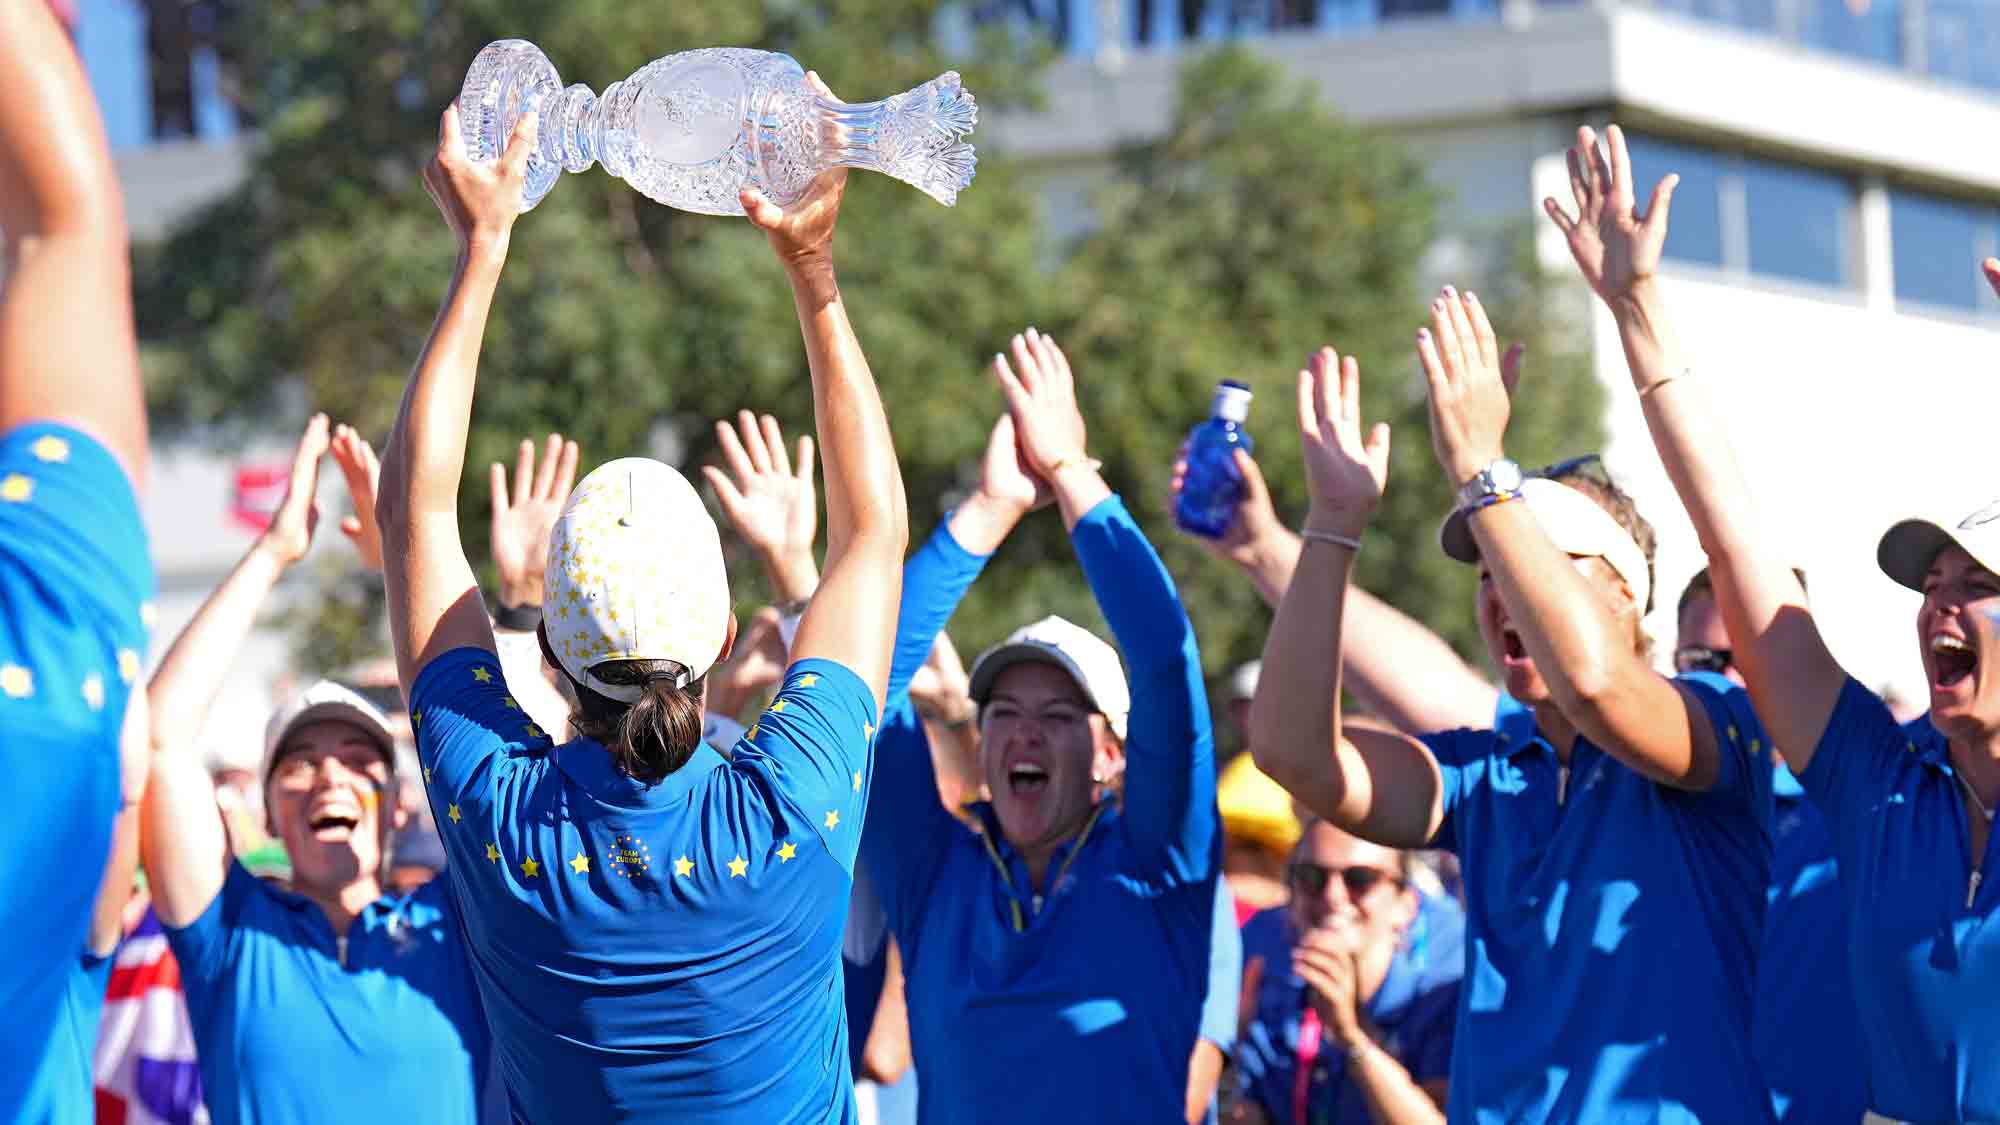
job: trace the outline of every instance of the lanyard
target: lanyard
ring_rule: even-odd
[[[1292,1092],[1293,1112],[1292,1118],[1295,1125],[1307,1125],[1312,1076],[1322,1044],[1322,1026],[1316,1010],[1308,1001],[1301,1016],[1294,1087]]]
[[[1010,871],[993,844],[990,834],[983,831],[979,834],[986,853],[997,869],[1009,895],[1013,929],[1017,933],[1025,932],[1026,922],[1019,899],[1013,893]],[[1052,891],[1060,882],[1078,856],[1107,805],[1101,802],[1095,807],[1064,860],[1046,884]],[[1032,907],[1038,915],[1044,897],[1036,894]]]

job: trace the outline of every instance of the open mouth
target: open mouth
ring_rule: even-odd
[[[1931,661],[1933,672],[1933,686],[1940,689],[1951,689],[1967,679],[1977,668],[1977,653],[1964,639],[1944,632],[1937,632],[1932,635],[1930,642]]]
[[[1510,628],[1504,628],[1501,633],[1504,659],[1509,663],[1517,663],[1526,661],[1528,657],[1524,642],[1519,633]]]
[[[336,813],[326,813],[312,817],[309,821],[309,828],[315,840],[329,843],[348,841],[358,824],[358,818]]]
[[[1048,771],[1037,763],[1021,762],[1010,767],[1007,777],[1010,790],[1014,795],[1028,795],[1038,793],[1045,789],[1049,780]]]

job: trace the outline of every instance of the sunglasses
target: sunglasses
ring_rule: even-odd
[[[1601,454],[1589,453],[1557,462],[1544,467],[1525,471],[1523,475],[1528,478],[1557,479],[1579,476],[1606,484],[1611,483],[1608,471],[1604,466]]]
[[[1733,664],[1733,650],[1694,645],[1679,647],[1675,652],[1675,665],[1679,673],[1707,672],[1720,675],[1725,673]]]
[[[1293,862],[1287,866],[1288,879],[1308,896],[1317,896],[1323,894],[1334,877],[1340,877],[1350,899],[1360,899],[1386,879],[1400,889],[1404,882],[1400,876],[1382,869],[1363,865],[1333,867],[1303,862]]]

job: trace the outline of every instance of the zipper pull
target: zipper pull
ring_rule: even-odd
[[[1972,909],[1983,878],[1981,870],[1975,868],[1971,873],[1965,905],[1967,909]]]
[[[1559,768],[1558,806],[1564,805],[1566,801],[1567,784],[1570,776],[1570,767],[1562,764]]]

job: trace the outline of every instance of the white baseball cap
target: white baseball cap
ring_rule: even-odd
[[[546,572],[543,623],[551,649],[570,678],[600,694],[627,704],[639,700],[644,685],[607,683],[590,673],[592,668],[611,661],[672,661],[687,668],[690,683],[704,675],[715,662],[727,638],[732,603],[718,531],[695,489],[679,471],[659,461],[626,457],[603,464],[577,485],[553,529]]]
[[[978,658],[971,672],[969,693],[974,701],[984,707],[1002,670],[1023,662],[1053,663],[1068,673],[1121,740],[1125,738],[1130,707],[1129,687],[1118,654],[1107,642],[1068,620],[1054,615],[1019,629]]]
[[[273,713],[266,726],[263,766],[263,774],[266,779],[287,741],[295,730],[307,724],[325,721],[341,721],[359,728],[377,742],[390,765],[394,767],[396,741],[386,716],[359,694],[333,681],[323,679],[294,696]]]
[[[1953,530],[1947,530],[1938,523],[1923,519],[1906,519],[1892,526],[1880,540],[1877,552],[1878,565],[1891,579],[1908,588],[1921,592],[1925,576],[1941,551],[1948,545],[1957,545],[1988,571],[2000,575],[2000,502],[1995,502],[1958,521]]]
[[[1651,585],[1645,554],[1636,541],[1606,510],[1584,493],[1556,480],[1533,477],[1522,481],[1521,498],[1556,548],[1572,556],[1603,558],[1629,586],[1635,604],[1643,609],[1650,604]],[[1468,524],[1469,512],[1460,508],[1447,516],[1438,530],[1441,547],[1449,557],[1464,563],[1477,563],[1480,554]]]

